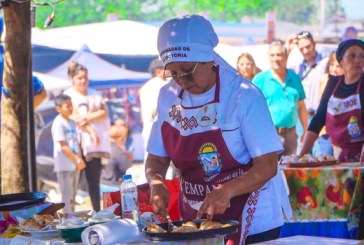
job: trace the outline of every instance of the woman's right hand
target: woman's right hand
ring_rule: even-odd
[[[164,217],[166,217],[166,211],[168,207],[169,200],[170,194],[168,189],[164,183],[162,184],[155,184],[151,186],[151,198],[150,202],[153,208],[155,214],[160,214]]]

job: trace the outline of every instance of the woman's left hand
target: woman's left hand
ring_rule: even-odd
[[[218,214],[222,214],[225,213],[226,209],[228,206],[232,197],[229,190],[228,189],[223,187],[224,186],[219,186],[219,187],[215,189],[208,194],[205,199],[197,214],[196,218],[200,220],[204,213],[207,213],[207,218],[208,220],[212,220],[213,216]]]

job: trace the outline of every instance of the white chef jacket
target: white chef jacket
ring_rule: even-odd
[[[222,125],[223,137],[231,154],[236,160],[242,164],[247,164],[251,159],[268,153],[275,152],[280,153],[283,149],[279,137],[273,124],[265,98],[260,89],[244,78],[220,67],[220,109]],[[292,211],[288,199],[280,171],[277,171],[277,175],[266,183],[261,189],[256,211],[249,231],[249,235],[257,234],[282,226],[284,222],[283,215],[283,209],[287,218],[290,219],[292,215]],[[162,140],[161,129],[163,122],[167,120],[171,106],[176,99],[181,89],[176,83],[172,81],[161,89],[159,97],[157,112],[148,144],[147,151],[151,154],[163,157],[168,157]],[[214,93],[215,85],[210,91],[200,95],[192,95],[185,91],[183,94],[184,107],[198,106],[196,103],[204,104],[210,100]],[[206,100],[202,99],[204,96]]]

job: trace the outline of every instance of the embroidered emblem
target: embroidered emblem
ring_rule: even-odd
[[[198,127],[199,124],[198,123],[195,117],[192,116],[192,117],[188,119],[187,117],[182,118],[181,113],[181,109],[179,106],[173,105],[169,113],[169,117],[173,119],[171,120],[176,120],[176,122],[181,124],[181,129],[187,130],[189,129],[191,130]]]
[[[181,124],[181,128],[185,129],[184,130],[196,128],[198,127],[198,123],[196,119],[194,118],[196,117],[191,117],[190,119],[184,118],[183,119]]]
[[[197,117],[198,124],[203,127],[206,127],[216,123],[217,119],[217,114],[215,106],[215,104],[209,104],[204,106],[199,110],[199,111],[196,117]]]
[[[348,108],[357,106],[358,102],[357,104],[357,98],[354,98],[348,101],[345,101],[344,104],[345,107]]]
[[[179,123],[182,121],[180,120],[182,120],[180,107],[178,107],[175,105],[173,105],[170,112],[169,111],[169,116],[173,119],[171,120],[176,120],[178,124]]]
[[[243,234],[242,244],[245,244],[245,241],[249,233],[249,230],[251,226],[252,222],[253,218],[254,220],[254,215],[256,210],[256,206],[258,201],[259,194],[259,190],[255,191],[254,191],[250,194],[246,203],[248,206],[247,212],[248,214],[246,218],[246,221],[245,230]]]
[[[214,144],[210,143],[206,143],[200,148],[199,153],[199,157],[198,157],[203,169],[208,177],[204,179],[207,182],[216,177],[221,172],[222,166],[221,162],[220,155],[217,150],[217,148]]]

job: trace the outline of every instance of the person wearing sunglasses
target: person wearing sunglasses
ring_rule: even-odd
[[[323,74],[325,74],[326,69],[329,58],[316,51],[316,43],[311,33],[307,31],[303,31],[293,38],[288,38],[287,45],[289,54],[292,49],[297,46],[299,50],[302,55],[302,58],[293,58],[288,59],[287,68],[292,70],[301,77],[304,90],[306,97],[304,101],[307,109],[312,109],[317,111],[320,101],[320,90],[321,78]],[[304,128],[300,121],[298,121],[296,126],[297,134],[300,139],[304,133]],[[297,151],[299,152],[302,146],[302,142],[298,142],[298,147]]]
[[[269,112],[264,96],[259,88],[243,77],[213,50],[218,43],[218,38],[210,22],[201,16],[189,15],[183,17],[172,19],[163,24],[158,33],[158,48],[165,70],[165,77],[171,81],[161,89],[155,118],[147,148],[149,154],[146,163],[146,176],[151,189],[151,203],[155,212],[165,216],[170,194],[164,183],[165,175],[171,159],[180,174],[179,208],[182,220],[188,220],[206,218],[239,220],[241,231],[228,237],[227,244],[251,244],[278,238],[283,221],[283,209],[288,220],[292,214],[281,174],[278,170],[277,156],[283,149]]]
[[[295,39],[290,41],[289,50],[293,47],[292,45],[296,44],[299,50],[303,57],[300,59],[293,60],[287,64],[287,68],[291,69],[301,76],[302,82],[306,96],[305,102],[307,107],[312,109],[317,110],[319,103],[319,94],[320,80],[323,74],[325,74],[326,69],[329,58],[325,57],[316,50],[316,43],[313,38],[310,32],[305,31],[298,34]]]

